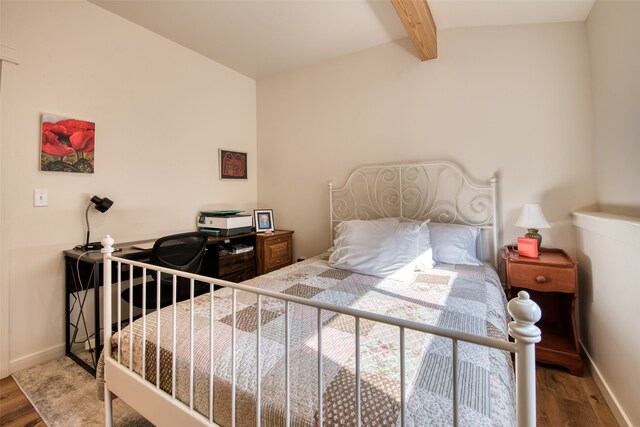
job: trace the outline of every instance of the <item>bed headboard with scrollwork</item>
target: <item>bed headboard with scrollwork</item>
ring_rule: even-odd
[[[478,251],[479,258],[497,265],[497,255],[499,248],[497,210],[497,179],[493,176],[486,185],[472,182],[459,166],[449,162],[435,161],[410,163],[369,165],[360,167],[352,172],[343,187],[335,188],[329,182],[331,243],[333,242],[335,225],[342,221],[357,219],[363,220],[390,217],[398,217],[409,220],[430,220],[436,222],[465,224],[475,226],[481,229]]]

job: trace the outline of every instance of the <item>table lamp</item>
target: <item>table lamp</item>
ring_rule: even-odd
[[[528,232],[524,237],[529,238],[536,239],[538,244],[538,249],[540,249],[542,238],[537,229],[546,228],[551,228],[545,217],[539,204],[525,204],[514,226],[527,228]]]
[[[106,212],[113,204],[113,201],[105,197],[101,198],[95,195],[91,197],[90,202],[87,207],[85,213],[85,218],[87,229],[86,244],[85,242],[84,249],[88,250],[101,249],[103,245],[99,242],[90,242],[90,228],[88,216],[89,210],[91,206],[95,206],[95,209],[102,213]]]

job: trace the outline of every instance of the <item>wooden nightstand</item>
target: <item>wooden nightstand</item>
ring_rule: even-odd
[[[501,251],[506,264],[507,297],[511,299],[521,290],[526,290],[542,310],[542,319],[536,324],[542,330],[542,341],[536,345],[536,361],[563,366],[568,369],[571,374],[582,376],[583,372],[583,363],[580,354],[576,332],[575,317],[575,301],[577,293],[577,262],[562,250],[558,249],[541,248],[539,258],[520,257],[517,252],[511,246],[507,246]]]
[[[278,269],[288,265],[292,264],[292,237],[293,231],[281,230],[276,230],[272,233],[256,233],[256,257],[257,275],[261,275]]]

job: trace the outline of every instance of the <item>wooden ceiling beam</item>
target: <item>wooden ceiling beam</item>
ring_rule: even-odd
[[[409,37],[412,41],[421,61],[433,59],[437,58],[437,46],[436,27],[429,7],[426,0],[391,0],[392,3],[399,17],[402,22]]]

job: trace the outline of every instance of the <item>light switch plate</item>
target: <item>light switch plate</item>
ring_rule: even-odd
[[[37,207],[44,207],[48,206],[48,190],[46,189],[34,189],[34,206]]]

